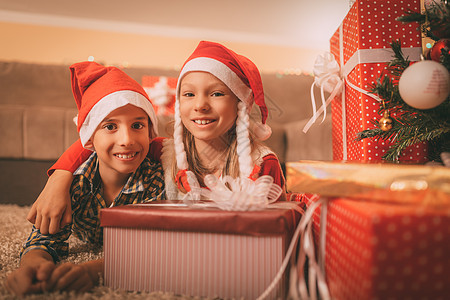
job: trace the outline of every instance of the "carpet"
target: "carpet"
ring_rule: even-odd
[[[31,224],[26,220],[26,216],[30,208],[29,206],[22,206],[6,204],[0,206],[0,299],[18,299],[7,291],[4,285],[4,281],[8,273],[19,267],[19,252],[23,243],[28,236],[31,230]],[[113,290],[105,286],[100,285],[88,293],[79,294],[64,292],[57,292],[25,296],[23,299],[37,300],[50,299],[60,300],[75,299],[91,300],[100,299],[205,299],[205,298],[176,295],[171,293],[157,292],[144,293],[136,292],[129,292],[117,290]],[[76,237],[72,237],[68,240],[70,245],[69,256],[65,261],[77,263],[102,257],[102,249],[93,249],[80,241]]]

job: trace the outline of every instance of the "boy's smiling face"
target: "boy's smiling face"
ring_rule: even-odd
[[[151,126],[147,113],[142,109],[133,105],[128,104],[113,111],[100,123],[92,137],[86,144],[93,147],[98,155],[100,172],[101,176],[113,176],[117,175],[125,179],[137,169],[147,155],[149,149]]]

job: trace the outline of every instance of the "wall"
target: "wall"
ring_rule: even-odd
[[[0,55],[0,61],[16,61],[32,63],[53,64],[69,64],[80,61],[87,60],[89,56],[94,56],[96,61],[112,65],[124,65],[132,67],[151,67],[169,69],[178,69],[200,40],[174,38],[78,29],[35,25],[30,25],[0,22],[0,40],[3,40]],[[304,72],[311,73],[313,64],[317,55],[320,51],[312,49],[304,49],[264,45],[222,42],[227,46],[239,53],[251,58],[262,73],[286,72],[290,73],[297,72]]]

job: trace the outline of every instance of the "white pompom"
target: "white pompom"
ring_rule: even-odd
[[[267,140],[271,135],[272,133],[271,127],[266,124],[259,123],[255,123],[252,127],[252,132],[253,134],[258,140],[263,141]]]

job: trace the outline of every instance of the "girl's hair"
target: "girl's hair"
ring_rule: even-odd
[[[202,166],[199,160],[199,155],[196,151],[194,140],[189,134],[182,123],[180,112],[180,88],[183,77],[190,72],[208,72],[224,83],[234,94],[239,100],[235,125],[227,135],[229,148],[227,149],[224,164],[221,171],[223,176],[227,175],[237,178],[246,178],[251,175],[254,168],[253,153],[256,149],[253,136],[260,140],[265,140],[270,136],[271,132],[270,128],[266,123],[268,111],[265,101],[261,77],[256,65],[247,58],[234,52],[222,45],[214,42],[202,41],[187,60],[180,71],[177,84],[174,119],[174,146],[176,165],[173,170],[173,176],[178,177],[178,168],[182,171],[189,170],[196,174],[199,182],[203,183],[203,176],[220,170],[209,170],[206,166]],[[261,115],[261,123],[253,128],[253,135],[250,131],[249,113],[253,104],[258,105]]]
[[[204,186],[204,176],[208,174],[212,174],[217,171],[217,169],[209,168],[203,165],[200,160],[196,147],[194,136],[183,126],[183,143],[186,150],[186,156],[190,170],[195,174],[200,185]],[[222,176],[230,175],[232,178],[236,178],[240,176],[239,157],[237,147],[236,128],[236,124],[229,129],[225,136],[226,140],[225,142],[228,146],[222,157],[225,159],[225,163],[222,169]],[[250,149],[250,153],[254,152],[260,142],[258,142],[249,130]],[[174,152],[172,163],[172,180],[175,182],[178,170]]]

